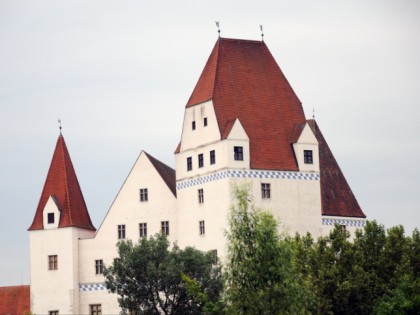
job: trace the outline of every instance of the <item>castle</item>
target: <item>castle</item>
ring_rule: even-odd
[[[148,153],[142,151],[123,184],[100,227],[96,230],[91,221],[63,135],[59,135],[45,183],[29,232],[30,243],[31,311],[37,314],[118,314],[117,295],[109,294],[104,284],[103,268],[117,257],[116,243],[121,240],[130,239],[134,241],[159,232],[166,233],[172,243],[176,241],[180,247],[190,245],[202,250],[214,250],[222,259],[225,252],[225,234],[228,210],[234,201],[232,193],[234,187],[245,183],[250,185],[254,203],[257,207],[268,209],[278,219],[289,234],[309,232],[315,237],[327,234],[338,223],[351,232],[365,224],[366,218],[351,190],[315,120],[305,118],[301,103],[264,42],[259,41],[219,38],[186,105],[180,141],[175,151],[175,170],[161,162]]]

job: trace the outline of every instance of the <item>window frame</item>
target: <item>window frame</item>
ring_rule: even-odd
[[[118,233],[117,235],[119,240],[123,240],[126,239],[126,225],[124,224],[120,224],[117,229]]]
[[[103,260],[101,259],[97,259],[99,260],[95,260],[95,273],[96,275],[100,275],[103,274],[104,267]]]
[[[169,236],[169,221],[161,221],[161,232],[164,233],[168,236]]]
[[[208,126],[208,121],[207,117],[204,117],[203,119],[203,123],[204,127]]]
[[[52,310],[48,312],[48,315],[59,315],[59,311],[57,310]]]
[[[198,155],[198,167],[200,168],[204,167],[204,156],[202,153]]]
[[[192,171],[193,167],[192,162],[192,157],[187,157],[187,171]]]
[[[192,121],[192,130],[196,130],[196,121],[194,121],[196,120]]]
[[[199,222],[199,234],[201,235],[205,235],[205,222],[206,221],[202,220],[200,221]]]
[[[140,202],[147,202],[148,200],[148,188],[140,188],[139,192],[140,196]]]
[[[199,189],[198,190],[198,203],[200,204],[204,204],[204,190],[205,189],[201,188]]]
[[[147,237],[147,222],[142,222],[144,223],[139,223],[139,236],[140,238]]]
[[[243,161],[244,159],[243,151],[243,147],[241,146],[234,146],[234,160],[237,161]]]
[[[261,183],[261,198],[264,199],[270,199],[271,197],[271,183]]]
[[[48,270],[58,270],[58,255],[48,255]]]
[[[313,164],[313,150],[304,150],[304,164]]]
[[[210,153],[210,164],[212,165],[216,164],[216,155],[215,150],[211,150]]]
[[[102,315],[102,309],[101,304],[89,304],[90,312],[89,314],[92,315]]]
[[[47,223],[50,224],[54,224],[55,222],[55,214],[54,212],[51,212],[47,213]]]

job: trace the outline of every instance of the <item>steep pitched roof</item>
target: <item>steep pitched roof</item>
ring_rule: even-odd
[[[61,212],[60,218],[59,227],[76,227],[91,230],[95,230],[90,218],[70,157],[63,137],[60,133],[56,146],[45,183],[32,225],[30,226],[29,230],[36,230],[43,229],[43,210],[50,196],[54,196],[55,199]]]
[[[144,152],[152,164],[158,172],[161,177],[164,181],[175,197],[176,197],[176,179],[175,170],[163,163],[158,160],[146,152],[144,150]]]
[[[305,122],[304,112],[301,103],[264,42],[260,41],[219,38],[216,43],[192,94],[186,106],[188,108],[209,100],[213,101],[218,124],[222,140],[227,134],[225,130],[238,117],[250,139],[251,169],[292,170],[297,172],[298,168],[290,141],[294,126]]]
[[[0,314],[4,315],[13,314],[22,314],[29,313],[30,309],[30,286],[26,285],[20,286],[0,287]]]
[[[355,197],[331,151],[316,122],[317,121],[310,119],[308,123],[317,138],[319,145],[321,191],[322,215],[335,216],[358,217],[366,218]]]

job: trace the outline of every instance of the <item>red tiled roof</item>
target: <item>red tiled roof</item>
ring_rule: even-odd
[[[321,183],[321,193],[322,215],[335,216],[357,217],[366,218],[355,197],[331,151],[315,120],[308,120],[309,125],[317,138],[319,145],[320,173]]]
[[[144,152],[161,177],[164,181],[175,197],[176,197],[176,179],[175,170],[163,163],[158,160],[146,152]]]
[[[264,42],[260,41],[219,38],[208,60],[193,92],[186,106],[187,108],[209,100],[213,101],[219,128],[222,139],[227,136],[225,129],[238,117],[250,139],[251,169],[289,170],[297,172],[298,168],[290,141],[294,126],[305,122],[304,112],[301,103]]]
[[[43,229],[43,210],[50,196],[54,197],[61,212],[59,227],[77,227],[90,230],[96,230],[91,221],[73,166],[63,137],[60,133],[56,146],[41,196],[32,225],[30,226],[29,230],[36,230]]]
[[[26,285],[21,286],[0,287],[0,315],[12,315],[28,313],[30,312],[30,286]]]

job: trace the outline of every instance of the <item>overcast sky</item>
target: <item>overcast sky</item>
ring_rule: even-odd
[[[264,26],[265,42],[302,102],[307,117],[311,118],[313,109],[321,129],[363,210],[369,219],[375,219],[387,227],[402,224],[409,233],[420,224],[420,4],[418,0],[337,1],[226,1],[86,1],[40,1],[0,0],[0,199],[0,285],[29,284],[29,267],[28,228],[33,219],[59,133],[57,119],[62,119],[63,132],[94,226],[99,226],[140,151],[144,150],[174,168],[174,151],[180,139],[184,107],[217,39],[216,20],[220,21],[222,37],[260,40],[259,24]]]

